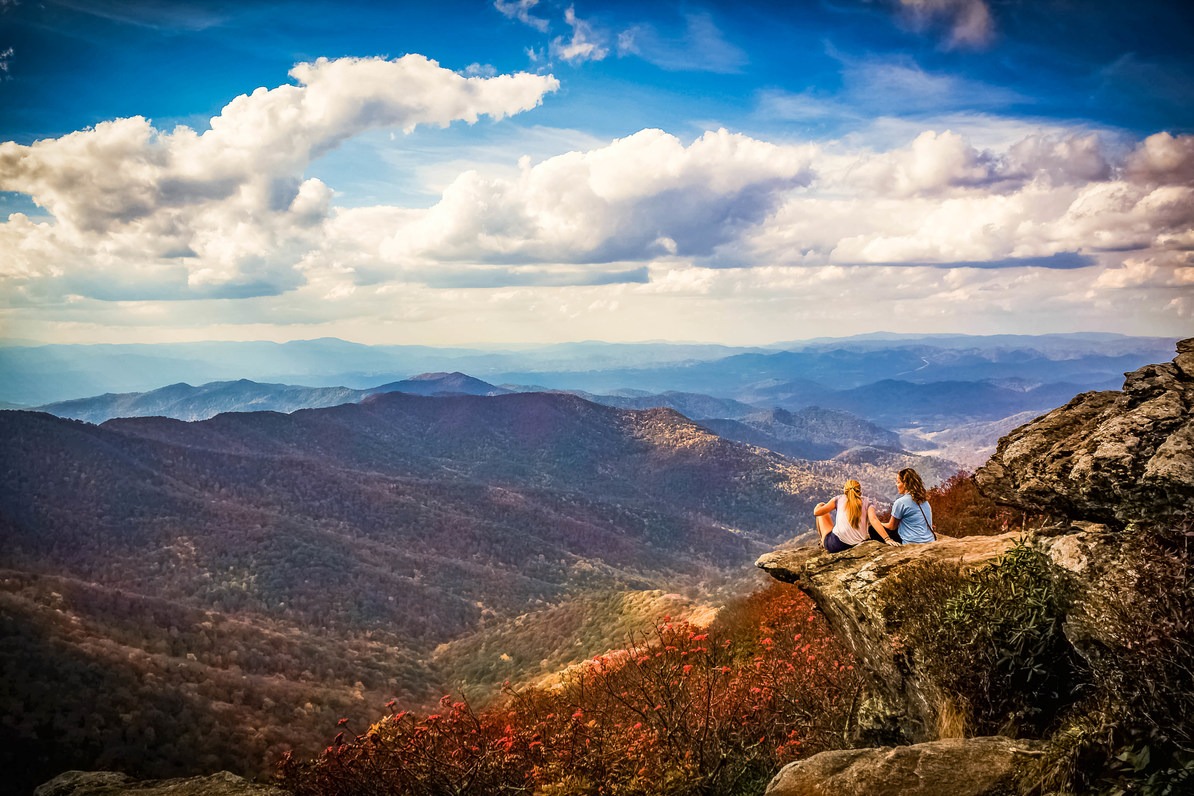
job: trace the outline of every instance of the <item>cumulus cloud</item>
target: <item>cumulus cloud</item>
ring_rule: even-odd
[[[533,16],[532,11],[540,0],[495,0],[494,7],[506,17],[517,20],[541,32],[547,32],[549,25],[548,20],[539,17]]]
[[[396,60],[346,58],[298,64],[290,73],[299,84],[256,90],[229,103],[202,134],[183,126],[163,132],[141,117],[114,120],[86,130],[24,146],[11,142],[0,144],[0,189],[25,193],[55,217],[52,224],[30,225],[18,215],[4,225],[6,237],[18,244],[8,250],[0,276],[54,275],[82,259],[101,269],[127,263],[138,269],[150,263],[186,288],[203,291],[249,284],[256,290],[288,290],[298,279],[292,263],[317,242],[333,191],[317,179],[302,178],[308,163],[352,136],[373,128],[394,127],[409,131],[419,125],[445,126],[458,120],[474,123],[482,114],[497,119],[535,107],[558,83],[550,76],[522,74],[485,78],[460,76],[419,55],[409,55]]]
[[[564,37],[557,37],[552,40],[549,53],[554,57],[559,58],[573,64],[583,63],[587,61],[601,61],[610,53],[603,40],[604,36],[598,32],[591,23],[577,17],[574,6],[570,6],[565,12],[565,21],[572,29],[571,39],[566,41]]]
[[[686,147],[673,136],[658,130],[645,130],[595,150],[558,156],[534,165],[524,163],[518,179],[503,179],[467,171],[445,190],[442,200],[420,217],[401,227],[380,249],[385,259],[399,261],[428,256],[451,260],[600,263],[674,255],[703,256],[763,221],[779,202],[784,192],[811,180],[808,148],[779,146],[722,130],[707,133]]]
[[[994,38],[994,21],[987,0],[897,0],[901,12],[915,27],[922,28],[944,25],[947,29],[947,45],[953,47],[979,48],[988,44]]]
[[[1147,137],[1129,157],[1127,163],[1127,173],[1133,180],[1147,183],[1194,184],[1194,136],[1176,136],[1163,132]]]
[[[1107,269],[1101,273],[1093,285],[1094,289],[1103,288],[1123,289],[1144,287],[1157,288],[1182,288],[1188,296],[1194,298],[1194,253],[1188,251],[1162,253],[1152,256],[1126,258],[1119,266]]]
[[[1185,162],[1180,155],[1188,141],[1152,137],[1118,163],[1097,136],[1082,132],[1064,136],[1029,136],[1002,151],[978,150],[962,137],[948,132],[924,132],[907,146],[884,152],[854,152],[826,149],[812,161],[818,177],[808,191],[791,194],[765,224],[749,231],[737,245],[739,260],[797,265],[852,264],[933,264],[993,267],[1038,266],[1065,268],[1094,263],[1103,254],[1174,249],[1189,245],[1194,235],[1194,188],[1189,180],[1175,185]],[[1154,173],[1158,168],[1167,176],[1163,182]]]

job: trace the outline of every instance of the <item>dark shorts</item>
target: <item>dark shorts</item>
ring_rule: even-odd
[[[884,539],[872,528],[869,528],[869,535],[870,539],[884,543]],[[903,541],[896,530],[887,531],[889,537],[898,543]]]
[[[852,548],[852,546],[844,542],[832,532],[831,532],[824,537],[823,542],[825,550],[831,553],[843,552]]]

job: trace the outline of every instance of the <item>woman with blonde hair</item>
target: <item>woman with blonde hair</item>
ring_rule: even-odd
[[[831,553],[841,552],[869,539],[868,524],[872,526],[886,544],[895,545],[900,543],[888,535],[869,499],[862,497],[860,482],[851,478],[845,482],[842,494],[825,503],[818,503],[813,512],[821,543],[825,550]],[[836,511],[836,517],[831,521],[829,514]]]
[[[900,495],[892,505],[891,518],[881,525],[886,531],[897,534],[903,543],[926,543],[936,541],[932,518],[932,508],[928,501],[926,489],[920,476],[914,469],[906,468],[899,471],[896,481]]]

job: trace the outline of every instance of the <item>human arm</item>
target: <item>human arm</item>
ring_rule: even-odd
[[[815,516],[823,516],[828,514],[836,507],[836,500],[831,500],[823,503],[819,503],[815,506],[813,514]]]
[[[889,536],[886,531],[891,530],[890,526],[880,521],[878,515],[873,506],[868,508],[868,519],[872,527],[876,531],[886,544],[893,546],[901,546],[899,542]],[[893,521],[898,524],[898,520]]]
[[[906,508],[902,495],[892,505],[888,521],[883,523],[884,528],[889,531],[897,531],[901,521],[905,515]]]

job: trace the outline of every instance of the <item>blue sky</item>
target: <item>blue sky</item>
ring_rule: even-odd
[[[1187,41],[1194,17],[1189,3],[980,0],[889,0],[773,3],[485,2],[0,2],[0,219],[0,337],[61,342],[339,337],[373,343],[450,344],[662,339],[749,343],[876,331],[997,333],[1094,330],[1182,336],[1194,326],[1194,59]]]

